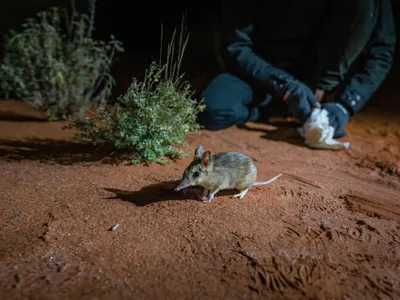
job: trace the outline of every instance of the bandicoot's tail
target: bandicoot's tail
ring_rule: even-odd
[[[256,182],[252,185],[255,186],[264,185],[270,183],[275,180],[279,178],[282,174],[280,174],[266,181],[262,182]]]

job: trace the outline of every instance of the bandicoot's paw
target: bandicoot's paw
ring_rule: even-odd
[[[205,197],[201,197],[200,200],[206,203],[207,202],[209,202],[209,199],[206,195]]]
[[[209,203],[211,200],[211,198],[207,197],[206,197],[202,199],[202,202],[205,203]]]

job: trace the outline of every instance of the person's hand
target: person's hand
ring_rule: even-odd
[[[295,118],[302,124],[306,121],[314,107],[320,107],[320,104],[317,98],[314,94],[312,90],[302,82],[291,77],[283,78],[279,78],[274,82],[274,86],[279,95],[282,100],[288,104],[289,112],[291,116]]]
[[[345,134],[345,126],[347,125],[349,118],[349,113],[343,105],[333,102],[335,103],[326,103],[322,105],[322,108],[326,109],[328,112],[329,122],[331,126],[335,129],[334,138],[339,138],[344,136]]]
[[[317,88],[315,94],[316,97],[319,102],[321,102],[324,96],[325,92],[324,90]]]

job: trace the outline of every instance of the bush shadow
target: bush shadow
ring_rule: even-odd
[[[49,122],[47,118],[46,117],[33,114],[24,114],[7,111],[4,111],[0,110],[0,121],[15,122]]]
[[[115,195],[110,197],[106,197],[105,199],[118,199],[124,201],[129,202],[139,207],[143,207],[152,204],[160,202],[169,201],[176,201],[193,200],[202,203],[200,199],[203,189],[200,187],[194,187],[188,188],[185,192],[183,191],[176,192],[174,189],[178,182],[179,181],[167,181],[164,182],[153,184],[143,187],[137,191],[130,191],[111,188],[102,188],[106,191],[113,193]],[[220,191],[215,197],[234,195],[234,191],[230,190]]]
[[[81,143],[63,140],[43,139],[32,138],[23,140],[24,141],[0,139],[0,159],[11,161],[21,161],[26,160],[39,161],[43,163],[66,165],[70,165],[83,162],[90,163],[114,164],[123,161],[119,157],[115,155],[111,149],[103,148],[98,148],[90,144]]]
[[[15,122],[49,122],[48,117],[47,119],[46,114],[38,109],[36,109],[30,104],[22,100],[10,99],[0,99],[0,121]]]
[[[45,118],[32,116],[28,115],[16,114],[9,113],[0,111],[0,121],[17,122],[50,122]]]

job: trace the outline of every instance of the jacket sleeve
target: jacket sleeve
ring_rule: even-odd
[[[352,71],[352,75],[341,90],[336,97],[336,101],[344,105],[352,114],[356,113],[362,109],[381,84],[389,72],[392,64],[396,39],[396,35],[391,4],[390,0],[381,0],[379,7],[379,13],[376,26],[372,34],[373,39],[371,45],[364,51],[356,64],[356,69]]]
[[[254,46],[254,23],[257,17],[256,12],[257,8],[256,1],[248,0],[244,6],[242,2],[230,2],[226,1],[222,6],[222,19],[220,45],[220,54],[225,66],[228,70],[260,90],[273,95],[275,91],[273,87],[277,80],[283,80],[292,76],[290,75],[259,56],[256,52]]]

